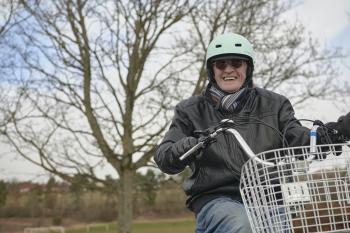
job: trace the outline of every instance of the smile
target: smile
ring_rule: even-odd
[[[238,79],[235,77],[230,76],[226,77],[223,77],[223,80],[227,81],[230,80],[234,80]]]

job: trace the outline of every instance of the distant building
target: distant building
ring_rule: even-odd
[[[28,193],[33,191],[33,190],[49,191],[51,193],[65,193],[69,191],[69,184],[64,182],[52,184],[49,190],[46,184],[42,184],[27,182],[21,182],[19,183],[14,183],[10,185],[9,193]]]
[[[41,185],[35,183],[27,182],[22,182],[24,183],[18,183],[16,188],[15,186],[15,189],[17,189],[19,193],[25,193],[33,191],[34,189],[38,189],[38,188],[42,189]]]

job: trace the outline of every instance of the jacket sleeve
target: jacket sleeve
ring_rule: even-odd
[[[154,159],[161,171],[168,174],[175,174],[179,173],[184,170],[186,166],[188,161],[180,161],[179,158],[182,154],[176,154],[176,150],[173,150],[172,148],[176,142],[185,137],[193,136],[194,127],[192,123],[183,109],[179,103],[175,108],[175,113],[169,128],[162,141],[158,147],[155,154]]]
[[[306,127],[302,126],[300,122],[295,117],[294,109],[293,108],[289,100],[285,98],[283,102],[282,103],[279,113],[279,129],[284,136],[287,142],[289,147],[300,146],[305,146],[309,144],[310,142],[309,132],[310,130]]]

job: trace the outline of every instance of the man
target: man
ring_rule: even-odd
[[[199,96],[194,96],[179,103],[175,109],[175,114],[169,129],[156,152],[155,161],[163,172],[170,174],[176,174],[184,170],[187,165],[192,169],[192,175],[184,182],[183,187],[187,197],[187,207],[196,214],[196,233],[218,232],[227,233],[252,233],[240,195],[239,186],[241,167],[247,161],[248,157],[240,148],[236,139],[231,135],[223,133],[218,136],[215,142],[210,144],[197,156],[191,156],[184,160],[178,159],[186,152],[199,142],[196,132],[205,130],[216,125],[223,119],[232,119],[236,124],[236,128],[241,134],[255,153],[283,147],[281,133],[286,131],[285,136],[289,146],[300,146],[309,144],[309,130],[301,125],[294,116],[294,111],[288,99],[278,94],[259,88],[253,87],[254,53],[253,47],[247,39],[240,35],[232,33],[217,36],[209,45],[206,54],[207,71],[209,82],[205,92]]]

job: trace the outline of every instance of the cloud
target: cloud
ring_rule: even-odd
[[[350,19],[349,15],[350,11],[350,0],[304,0],[302,4],[299,5],[294,9],[297,16],[306,27],[306,30],[310,31],[315,37],[321,40],[331,41],[346,27],[350,24]]]
[[[305,30],[311,33],[313,38],[319,40],[321,44],[326,44],[328,48],[342,47],[346,51],[350,51],[350,46],[348,41],[350,40],[350,0],[301,0],[297,6],[286,14],[286,21],[290,20],[292,23],[296,18],[305,26]],[[336,105],[333,101],[309,99],[307,108],[296,108],[299,118],[318,119],[326,122],[329,121],[335,121],[339,116],[344,114],[348,111],[349,101],[339,103]],[[343,74],[339,79],[343,78],[347,79],[349,76],[349,70],[345,69]],[[343,62],[350,65],[350,60],[346,58]]]

